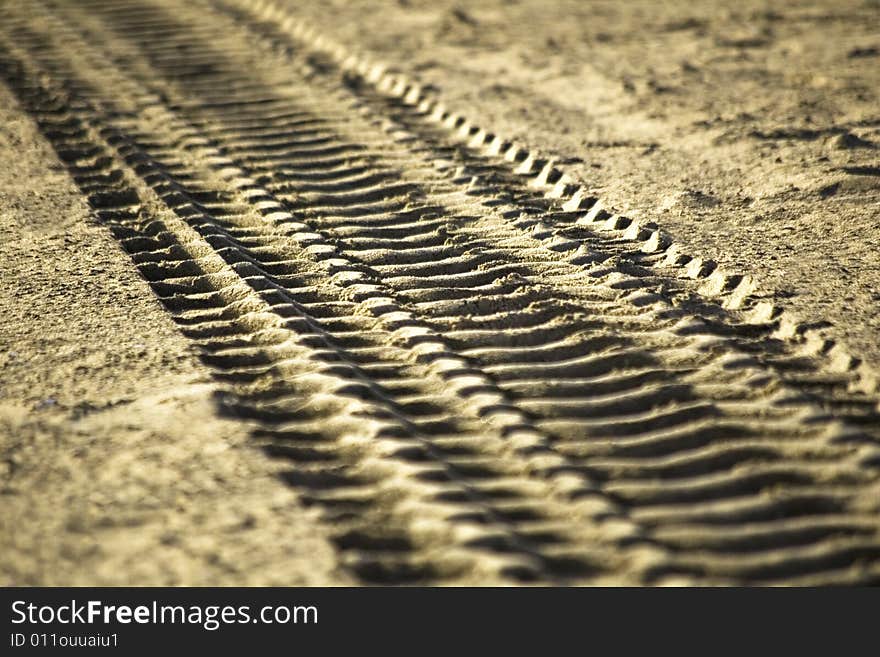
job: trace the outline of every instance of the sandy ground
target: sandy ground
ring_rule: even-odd
[[[880,115],[880,5],[874,0],[790,2],[610,2],[489,0],[478,4],[445,0],[332,0],[326,3],[288,3],[325,33],[437,88],[451,109],[541,152],[558,155],[566,171],[574,173],[604,200],[631,216],[655,220],[691,253],[713,259],[732,271],[750,272],[787,307],[812,320],[832,322],[856,353],[880,363]]]
[[[4,89],[0,98],[0,147],[5,154],[0,167],[0,328],[0,500],[0,582],[4,585],[271,585],[315,585],[347,581],[335,569],[330,547],[292,492],[277,478],[278,466],[246,444],[247,427],[219,419],[208,374],[107,230],[92,223],[84,200],[35,128]]]
[[[855,354],[880,365],[880,112],[880,6],[875,1],[836,3],[811,0],[772,7],[760,2],[583,2],[404,0],[329,0],[324,3],[288,3],[320,30],[435,87],[450,107],[530,147],[559,156],[559,162],[605,200],[632,217],[652,218],[691,253],[714,259],[730,270],[753,274],[780,304],[810,321],[828,322]],[[349,584],[326,526],[278,476],[284,466],[251,446],[249,422],[222,417],[217,400],[218,385],[106,228],[95,222],[85,200],[44,137],[5,86],[0,90],[0,417],[0,584]]]

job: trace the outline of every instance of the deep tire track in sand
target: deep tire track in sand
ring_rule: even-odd
[[[24,5],[12,5],[0,36],[4,75],[82,189],[186,335],[198,344],[223,389],[223,408],[253,426],[254,442],[291,463],[288,479],[307,503],[320,505],[345,564],[365,582],[479,583],[738,582],[775,583],[876,582],[880,576],[880,496],[876,398],[848,391],[846,373],[833,377],[797,344],[780,337],[778,321],[748,322],[700,295],[696,287],[653,266],[667,255],[644,248],[639,229],[611,237],[578,220],[586,208],[563,205],[538,188],[559,182],[546,163],[521,161],[517,173],[454,142],[416,106],[381,95],[319,53],[299,48],[270,22],[258,22],[227,6],[152,3],[45,3],[38,21]]]

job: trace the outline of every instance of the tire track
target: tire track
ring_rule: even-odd
[[[544,156],[477,125],[462,114],[451,111],[433,91],[382,62],[378,62],[318,32],[276,0],[213,0],[212,4],[235,16],[236,24],[248,24],[248,29],[261,36],[269,35],[269,41],[284,52],[303,49],[321,60],[321,70],[343,75],[381,103],[385,113],[396,106],[423,127],[426,123],[438,128],[443,140],[464,144],[482,163],[487,158],[504,163],[506,169],[528,177],[530,185],[542,190],[547,198],[555,199],[560,207],[576,214],[576,225],[586,225],[599,232],[607,245],[608,239],[625,241],[638,260],[659,269],[663,275],[693,280],[699,295],[713,299],[725,308],[740,310],[737,314],[748,324],[763,324],[769,320],[778,321],[778,337],[798,344],[803,352],[817,358],[813,365],[823,369],[823,376],[833,378],[845,388],[876,395],[880,387],[877,371],[827,334],[823,322],[805,322],[790,311],[774,304],[771,295],[761,294],[755,281],[749,274],[725,272],[712,261],[686,253],[652,221],[628,218],[589,193],[588,187],[579,186],[557,165],[556,158]],[[711,315],[714,310],[711,304],[700,311]],[[561,224],[569,228],[572,221],[566,220]],[[643,253],[661,256],[644,258]]]
[[[288,481],[325,510],[343,556],[365,582],[539,581],[568,583],[683,580],[815,583],[877,580],[879,551],[875,399],[842,395],[847,381],[834,382],[778,335],[773,323],[745,325],[650,268],[629,239],[610,239],[566,219],[574,214],[536,190],[524,173],[514,174],[449,142],[407,106],[370,93],[310,53],[282,47],[272,25],[256,25],[273,50],[260,50],[235,19],[154,4],[52,4],[45,29],[23,16],[4,27],[7,77],[103,220],[107,220],[157,294],[228,386],[225,408],[254,424],[255,440],[293,464]],[[689,294],[689,305],[670,302]]]
[[[437,522],[446,522],[446,518],[457,520],[453,531],[466,537],[465,544],[483,547],[502,554],[495,559],[489,554],[481,554],[478,564],[467,567],[472,578],[474,569],[480,573],[480,582],[491,575],[494,569],[521,580],[532,580],[543,576],[550,581],[558,581],[558,577],[588,574],[592,569],[584,554],[585,550],[578,547],[576,557],[565,554],[566,550],[572,550],[561,537],[568,531],[564,524],[538,509],[532,509],[532,499],[536,493],[551,499],[555,492],[546,486],[536,486],[537,482],[520,483],[515,473],[505,475],[504,453],[493,454],[491,441],[485,436],[470,436],[468,430],[453,418],[437,417],[437,397],[442,398],[442,388],[418,389],[431,372],[413,365],[392,363],[388,357],[389,348],[385,347],[385,359],[378,359],[372,355],[367,356],[371,388],[385,389],[393,387],[397,395],[405,395],[396,402],[386,400],[391,408],[354,414],[362,418],[381,417],[389,424],[389,414],[406,415],[405,407],[416,407],[417,414],[427,416],[424,421],[412,420],[410,430],[422,435],[427,434],[432,446],[430,451],[403,440],[406,429],[399,426],[381,427],[377,435],[369,431],[359,431],[357,435],[345,435],[351,429],[339,415],[345,410],[333,405],[326,414],[305,418],[308,432],[300,426],[300,417],[310,404],[301,398],[295,399],[293,408],[283,402],[297,393],[294,388],[261,379],[261,375],[272,374],[285,378],[302,379],[313,370],[303,372],[298,361],[315,359],[305,354],[287,351],[280,362],[262,346],[255,348],[256,339],[246,341],[246,348],[219,339],[217,334],[238,336],[246,333],[262,342],[280,342],[278,327],[270,319],[267,324],[258,323],[256,315],[279,314],[284,317],[292,313],[288,303],[274,304],[265,309],[255,309],[256,300],[242,297],[240,282],[232,279],[228,282],[219,275],[216,262],[201,270],[195,254],[203,253],[208,246],[218,251],[233,266],[242,264],[241,256],[251,256],[247,262],[245,283],[261,291],[266,291],[262,275],[274,282],[278,275],[247,271],[255,267],[281,265],[285,274],[291,270],[291,261],[266,261],[264,253],[256,254],[256,248],[243,246],[232,234],[228,224],[218,232],[224,221],[223,215],[215,211],[210,217],[187,212],[196,201],[179,185],[173,183],[163,171],[174,167],[176,175],[192,180],[198,178],[199,191],[194,193],[214,197],[222,193],[206,190],[209,181],[191,169],[183,173],[182,167],[158,162],[138,149],[132,153],[123,153],[128,164],[134,167],[136,175],[149,184],[177,215],[209,241],[210,246],[189,235],[190,231],[178,221],[175,229],[162,224],[159,228],[152,222],[137,228],[136,235],[130,235],[129,229],[121,231],[124,245],[134,252],[135,259],[163,302],[192,337],[205,336],[212,341],[202,344],[207,352],[204,359],[222,369],[221,378],[245,382],[258,389],[251,395],[247,389],[238,389],[238,398],[230,405],[236,414],[266,422],[268,426],[257,429],[255,433],[261,438],[277,438],[267,448],[271,453],[290,458],[299,464],[300,468],[289,476],[291,483],[309,490],[308,501],[315,497],[335,510],[339,503],[350,503],[354,508],[344,510],[349,513],[368,514],[358,522],[367,528],[345,532],[337,541],[341,548],[370,553],[368,557],[359,555],[361,562],[355,571],[369,581],[381,582],[386,581],[401,582],[416,578],[453,576],[455,572],[451,565],[444,568],[415,568],[411,563],[391,562],[383,553],[409,544],[410,538],[387,536],[390,522],[398,519],[387,509],[388,503],[340,499],[335,495],[328,499],[322,489],[326,486],[337,488],[372,485],[372,480],[330,473],[327,468],[314,472],[308,471],[307,464],[322,460],[320,451],[302,445],[327,440],[326,436],[340,435],[339,440],[350,452],[352,446],[344,443],[369,443],[369,451],[383,454],[382,469],[389,472],[393,481],[404,473],[394,471],[394,454],[414,464],[399,464],[405,470],[418,470],[414,476],[442,483],[456,472],[466,472],[465,476],[477,481],[486,480],[484,492],[477,494],[470,485],[460,489],[450,485],[440,486],[432,493],[419,494],[413,490],[394,494],[406,498],[407,514],[417,514],[419,522],[430,535],[430,549],[441,552],[434,560],[436,566],[456,559],[452,546],[444,544],[441,536],[436,535],[439,530],[430,528],[432,516],[440,514]],[[363,360],[362,353],[376,350],[369,343],[372,322],[353,314],[340,316],[327,312],[327,305],[334,304],[344,305],[345,301],[315,301],[303,305],[312,317],[318,316],[323,324],[338,325],[332,340],[356,342],[360,348],[336,355],[347,356],[354,361]],[[130,191],[102,191],[89,197],[94,206],[104,207],[121,199],[135,200],[141,197]],[[62,151],[77,159],[97,153],[100,147],[66,144]],[[475,505],[465,506],[475,494],[482,498],[499,498],[490,511]],[[344,402],[352,381],[345,381],[332,389],[332,396]],[[528,526],[518,535],[494,522],[493,518]],[[540,564],[540,569],[528,562],[518,563],[503,554],[521,552]],[[455,387],[455,379],[468,372],[458,372],[460,364],[454,368],[440,368],[450,373],[452,380],[444,383]],[[418,509],[418,497],[436,498],[428,512]],[[534,554],[535,549],[520,544],[536,541],[540,543],[561,544],[544,547],[540,555]],[[320,397],[329,395],[322,388],[312,392],[307,389],[321,381],[309,379],[305,394]],[[441,457],[441,469],[415,465],[424,462],[432,463],[438,453],[451,455]],[[91,180],[89,169],[76,176],[85,189]],[[318,291],[298,287],[294,289],[299,298]],[[399,313],[378,306],[378,318]],[[479,442],[480,454],[474,459],[469,443]],[[339,514],[327,517],[333,522],[345,526]],[[404,378],[399,371],[402,367],[416,371]],[[31,38],[41,50],[49,46],[44,41]],[[244,305],[247,314],[241,316],[233,305]],[[317,424],[326,425],[320,437],[309,433],[317,433]],[[309,334],[308,327],[296,326],[298,334]],[[382,342],[388,342],[389,332],[373,331],[382,335]],[[111,220],[118,223],[117,208],[111,210]],[[229,325],[230,321],[245,323],[247,328]],[[175,261],[171,272],[166,269],[168,259]],[[368,467],[362,456],[357,469]],[[517,487],[525,487],[529,498],[519,492]],[[390,321],[400,325],[400,317],[391,317]],[[370,529],[380,531],[381,536],[370,535]],[[485,462],[487,454],[493,456],[491,463]],[[218,244],[213,238],[226,237]],[[388,494],[379,490],[379,499]],[[97,122],[105,123],[109,118],[103,117]],[[144,161],[152,161],[154,166],[148,167]],[[540,467],[546,468],[552,464],[540,463]],[[269,336],[263,337],[271,330],[276,334]],[[185,249],[192,241],[198,244]],[[333,460],[334,469],[341,464]],[[374,509],[379,515],[368,515]],[[155,243],[160,235],[164,241]],[[294,439],[297,446],[288,445]],[[181,273],[188,276],[185,283]],[[120,177],[111,174],[113,181]],[[67,71],[68,80],[73,76]],[[240,277],[243,273],[236,267]],[[252,191],[249,185],[245,191]],[[229,242],[232,246],[223,248]],[[144,233],[151,236],[145,239]],[[289,342],[289,337],[282,344]]]

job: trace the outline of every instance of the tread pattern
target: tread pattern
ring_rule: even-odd
[[[12,3],[0,32],[0,68],[103,222],[111,229],[160,300],[216,373],[223,411],[251,424],[255,443],[291,464],[285,478],[331,527],[342,562],[365,583],[880,583],[880,417],[875,396],[854,388],[852,368],[829,374],[821,345],[805,347],[773,311],[747,315],[712,300],[711,287],[748,296],[748,280],[712,277],[712,264],[691,258],[672,274],[663,267],[678,258],[660,232],[608,213],[570,186],[550,160],[493,146],[495,137],[427,105],[405,85],[369,84],[336,58],[291,38],[288,19],[260,18],[237,3],[57,2]],[[469,143],[482,143],[499,158],[450,139],[450,127]]]

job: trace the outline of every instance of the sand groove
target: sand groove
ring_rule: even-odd
[[[586,207],[564,208],[538,187],[560,183],[552,164],[523,158],[515,172],[462,147],[405,100],[389,100],[310,51],[299,51],[272,22],[244,25],[239,12],[206,14],[203,6],[173,12],[163,3],[46,3],[43,23],[12,12],[2,29],[2,65],[7,78],[82,190],[221,382],[224,409],[252,425],[255,443],[292,464],[287,478],[333,527],[342,559],[364,582],[427,583],[530,581],[561,583],[686,581],[784,583],[877,582],[880,574],[877,399],[846,390],[852,377],[830,378],[772,316],[746,324],[686,283],[650,265],[670,255],[643,248],[651,236],[622,217],[577,218]],[[708,276],[712,266],[696,261],[688,269],[696,278]],[[596,231],[597,218],[618,235]]]

